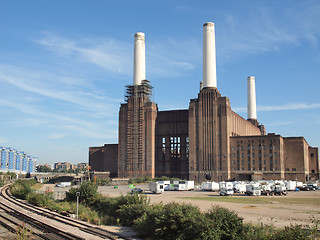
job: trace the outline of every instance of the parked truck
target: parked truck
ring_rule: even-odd
[[[294,191],[295,190],[297,186],[297,182],[295,181],[288,181],[286,182],[285,183],[286,189],[289,191]]]
[[[248,196],[260,196],[261,194],[261,189],[259,185],[260,184],[247,184],[246,186],[246,190],[245,194]]]
[[[245,193],[246,191],[246,183],[242,182],[234,182],[233,185],[233,189],[235,193]]]
[[[271,186],[275,184],[274,183],[266,182],[261,182],[260,185],[261,191],[261,195],[274,195],[270,193],[272,192]]]
[[[233,183],[231,182],[220,182],[220,195],[223,196],[232,196],[234,194],[233,187]]]
[[[234,193],[233,188],[223,187],[220,189],[220,195],[223,196],[232,196]]]
[[[272,194],[274,195],[278,195],[282,196],[283,195],[287,195],[287,190],[284,184],[276,184],[272,186],[271,189],[272,189],[271,196]]]
[[[149,190],[154,193],[157,194],[162,194],[160,193],[164,192],[164,187],[165,189],[164,183],[156,182],[149,182]]]
[[[201,189],[204,191],[218,191],[219,189],[219,183],[215,182],[203,182],[201,185]]]

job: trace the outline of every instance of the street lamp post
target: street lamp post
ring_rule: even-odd
[[[77,210],[76,217],[78,220],[78,210],[79,206],[78,208],[79,203],[79,200],[80,192],[76,192],[77,202]]]

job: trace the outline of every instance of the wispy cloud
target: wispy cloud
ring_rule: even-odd
[[[15,103],[11,101],[0,100],[0,107],[9,107],[15,109],[19,112],[24,113],[25,118],[17,118],[11,121],[12,124],[19,127],[44,127],[48,130],[50,129],[54,131],[61,130],[67,130],[77,134],[85,137],[89,137],[101,139],[106,139],[115,138],[117,131],[117,123],[113,121],[108,120],[100,122],[101,121],[88,121],[65,115],[54,114],[47,111],[42,111],[38,109],[34,106],[30,106],[29,104],[19,103]],[[60,139],[67,135],[65,132],[64,134],[58,133],[53,133],[48,135],[48,139]],[[32,115],[35,118],[31,118]]]
[[[85,91],[78,86],[70,86],[70,81],[73,81],[71,77],[63,77],[50,73],[37,71],[37,72],[31,71],[27,69],[0,64],[0,82],[10,85],[18,89],[36,94],[39,96],[51,98],[72,104],[78,108],[96,112],[96,116],[101,115],[105,116],[112,113],[112,104],[118,104],[122,99],[113,99],[106,96],[99,95],[95,92],[92,92],[88,87]],[[60,84],[67,79],[67,84]]]
[[[298,110],[315,109],[320,108],[320,103],[314,103],[310,104],[302,103],[292,103],[288,104],[273,106],[257,106],[257,111],[261,112],[274,111],[281,111],[294,110]],[[247,108],[245,107],[234,107],[233,110],[237,112],[242,112],[242,113],[247,111]]]
[[[60,36],[52,32],[44,32],[43,37],[34,41],[50,51],[65,57],[75,59],[79,61],[93,64],[106,70],[111,72],[128,76],[132,76],[133,70],[133,36],[128,42],[125,42],[110,38],[98,39],[72,39]],[[179,39],[167,38],[155,41],[147,38],[146,45],[147,75],[160,76],[181,76],[187,71],[194,69],[194,65],[201,56],[201,46],[193,39]]]
[[[45,31],[42,38],[34,41],[45,47],[49,50],[64,57],[75,58],[79,61],[92,63],[107,70],[118,74],[131,75],[132,71],[132,59],[132,51],[129,44],[120,41],[116,41],[112,39],[79,39],[75,40],[60,36],[52,32]]]
[[[223,28],[218,28],[217,40],[219,45],[216,52],[222,61],[230,61],[236,57],[251,54],[257,54],[270,51],[278,51],[281,47],[289,45],[296,45],[301,44],[305,40],[310,43],[313,47],[318,47],[318,42],[320,31],[320,4],[310,4],[303,2],[281,9],[281,17],[279,11],[275,11],[271,6],[265,5],[257,7],[243,15],[233,15],[229,13],[225,13],[223,19]]]
[[[276,122],[272,122],[268,123],[268,126],[271,127],[277,127],[289,125],[294,124],[294,122],[292,121],[280,121]]]

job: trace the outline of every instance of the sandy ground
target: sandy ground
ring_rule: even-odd
[[[148,191],[148,184],[140,184],[135,186],[146,191],[146,195],[150,198],[150,203],[158,203],[181,202],[190,203],[197,206],[202,210],[205,211],[209,209],[214,205],[219,205],[235,212],[240,216],[244,218],[244,222],[255,224],[271,224],[277,227],[289,226],[291,224],[303,224],[301,225],[311,224],[311,219],[314,218],[320,221],[320,210],[319,206],[320,198],[320,191],[303,192],[289,192],[287,196],[268,196],[268,198],[272,198],[272,204],[247,204],[237,203],[219,202],[219,192],[208,192],[197,190],[187,192],[181,191],[167,191],[161,194],[153,194]],[[98,191],[107,196],[113,197],[126,194],[131,191],[128,187],[128,185],[121,185],[116,189],[112,186],[105,186],[99,187]],[[315,203],[319,204],[310,204],[306,205],[300,204],[286,204],[277,202],[277,198],[314,198]],[[183,199],[180,197],[209,197],[217,197],[217,201]],[[56,192],[60,192],[68,191],[70,188],[61,188],[53,187],[52,189]],[[46,184],[41,189],[46,190]],[[242,197],[248,198],[246,195]]]
[[[289,226],[291,224],[301,224],[303,225],[311,223],[311,217],[320,220],[320,210],[319,205],[285,204],[277,202],[277,198],[314,198],[314,202],[320,202],[320,191],[302,192],[289,192],[287,196],[268,196],[268,198],[272,198],[272,204],[250,204],[232,203],[204,200],[199,200],[183,199],[180,197],[203,197],[214,196],[218,200],[220,196],[218,192],[208,192],[197,190],[187,192],[181,191],[167,191],[161,194],[152,194],[148,192],[148,184],[143,184],[135,186],[147,191],[146,194],[150,199],[150,203],[158,203],[181,202],[190,203],[197,206],[202,210],[205,211],[209,209],[214,205],[219,205],[235,212],[240,216],[244,218],[244,222],[256,224],[272,224],[277,227]],[[112,196],[118,196],[122,194],[127,194],[130,190],[127,185],[123,185],[115,189],[111,186],[107,186],[99,187],[98,191],[105,195]],[[248,198],[248,196],[244,196],[243,197]]]

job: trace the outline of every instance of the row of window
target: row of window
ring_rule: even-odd
[[[232,147],[232,151],[239,150],[244,150],[244,146],[242,144],[241,146],[239,145],[235,146],[237,147],[233,146]],[[258,150],[266,150],[266,145],[258,145]],[[254,146],[249,144],[247,147],[247,150],[254,150],[255,148]],[[271,144],[270,146],[269,144],[269,150],[276,150],[276,146]]]
[[[277,167],[273,168],[271,168],[267,170],[267,169],[265,166],[264,168],[260,167],[256,169],[255,167],[251,168],[248,168],[248,171],[257,171],[255,170],[259,171],[257,170],[262,171],[262,170],[265,171],[276,171],[278,170]],[[240,168],[233,168],[234,171],[238,170],[239,172],[240,170]],[[244,167],[242,167],[241,170],[244,171],[245,171]]]
[[[236,153],[232,153],[232,158],[235,158],[237,155],[238,159],[241,155],[241,158],[244,158],[244,153],[239,154],[241,153],[234,154]],[[269,155],[270,158],[276,159],[277,157],[277,152],[273,152],[275,153],[270,152]],[[250,151],[247,155],[248,158],[252,158],[250,157],[255,158],[256,156],[256,154],[254,153],[250,153]],[[265,153],[260,153],[257,155],[261,158],[262,157],[266,158],[267,154]]]
[[[247,142],[245,143],[254,143],[255,141],[259,143],[263,143],[266,141],[262,139],[263,140],[259,139],[261,140],[248,140],[244,141],[240,140],[242,141],[237,141],[237,144],[243,143]],[[273,143],[277,141],[275,139],[271,139],[270,138],[269,142]]]

